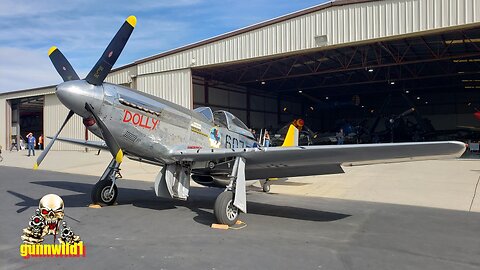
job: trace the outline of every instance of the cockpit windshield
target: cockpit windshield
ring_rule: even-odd
[[[216,125],[228,128],[231,131],[245,136],[254,139],[254,138],[253,134],[249,131],[248,127],[238,118],[229,112],[225,111],[215,111],[214,114],[214,122]]]
[[[200,114],[206,118],[209,122],[213,122],[214,120],[213,112],[212,112],[211,108],[207,107],[199,107],[195,109],[194,110],[194,111]]]
[[[226,112],[228,118],[231,120],[231,124],[232,124],[243,129],[248,130],[248,127],[238,118],[232,114],[228,112]]]
[[[219,126],[222,127],[228,128],[228,123],[226,115],[224,111],[215,111],[214,114],[214,123]]]

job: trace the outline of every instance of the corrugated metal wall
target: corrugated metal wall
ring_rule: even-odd
[[[193,108],[192,87],[192,77],[190,69],[184,69],[167,72],[165,72],[139,76],[137,78],[137,89],[146,93],[157,96],[191,109]]]
[[[432,31],[442,28],[480,22],[480,0],[387,0],[333,7],[322,10],[248,32],[232,37],[147,62],[138,65],[138,75],[160,72],[197,66],[202,66],[285,53],[291,53],[296,51],[316,48],[315,36],[327,35],[329,46],[408,34],[420,31]]]
[[[132,82],[136,76],[136,65],[132,67],[123,69],[110,73],[105,80],[107,82],[117,84],[128,84],[132,83]]]
[[[45,96],[44,119],[44,136],[54,136],[57,131],[58,131],[69,111],[59,100],[55,95],[51,94]],[[78,115],[74,115],[67,124],[60,135],[60,137],[74,138],[79,139],[84,139],[85,135],[85,127],[82,122],[82,118]],[[84,150],[84,147],[57,141],[52,148],[52,150]],[[101,140],[92,133],[89,132],[89,140]],[[47,137],[45,143],[47,144],[51,141]]]

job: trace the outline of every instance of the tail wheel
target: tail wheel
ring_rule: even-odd
[[[105,205],[113,205],[116,201],[118,193],[118,189],[116,185],[114,185],[110,193],[110,189],[112,185],[112,181],[108,180],[104,180],[96,183],[92,190],[91,197],[93,203],[99,203]]]
[[[214,212],[218,223],[227,225],[231,226],[235,224],[239,217],[240,213],[239,209],[233,205],[233,196],[232,192],[227,191],[220,194],[215,201]]]
[[[267,182],[264,183],[262,188],[265,193],[271,192],[270,191],[270,184]]]

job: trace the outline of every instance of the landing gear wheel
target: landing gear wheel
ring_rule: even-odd
[[[231,226],[235,224],[239,217],[240,213],[239,209],[233,205],[233,194],[229,191],[225,191],[218,196],[215,202],[214,209],[214,213],[218,222],[221,224],[225,224]]]
[[[113,205],[116,201],[117,196],[118,194],[118,190],[116,185],[114,185],[111,193],[109,192],[112,184],[112,181],[108,180],[104,180],[97,182],[93,188],[91,194],[91,198],[93,203],[97,203],[105,205]]]
[[[270,190],[270,184],[267,182],[264,183],[262,189],[263,187],[263,192],[268,193]]]

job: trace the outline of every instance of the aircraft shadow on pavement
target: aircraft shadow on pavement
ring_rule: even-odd
[[[206,225],[210,225],[216,221],[213,213],[202,209],[207,209],[212,210],[217,195],[223,191],[222,189],[197,187],[191,187],[189,201],[170,200],[156,197],[152,187],[150,190],[119,187],[119,192],[118,205],[132,205],[136,207],[160,210],[173,209],[179,207],[186,207],[197,214],[194,220],[199,223]],[[248,213],[253,214],[276,217],[300,220],[326,222],[343,219],[351,215],[309,209],[292,206],[282,206],[250,201],[248,203]],[[85,207],[91,203],[90,194],[93,184],[64,181],[34,181],[30,183],[44,186],[73,191],[81,194],[60,195],[68,207]],[[40,198],[36,199],[27,196],[14,191],[8,190],[7,192],[23,200],[15,205],[22,207],[16,211],[19,213],[31,208],[36,208]]]

